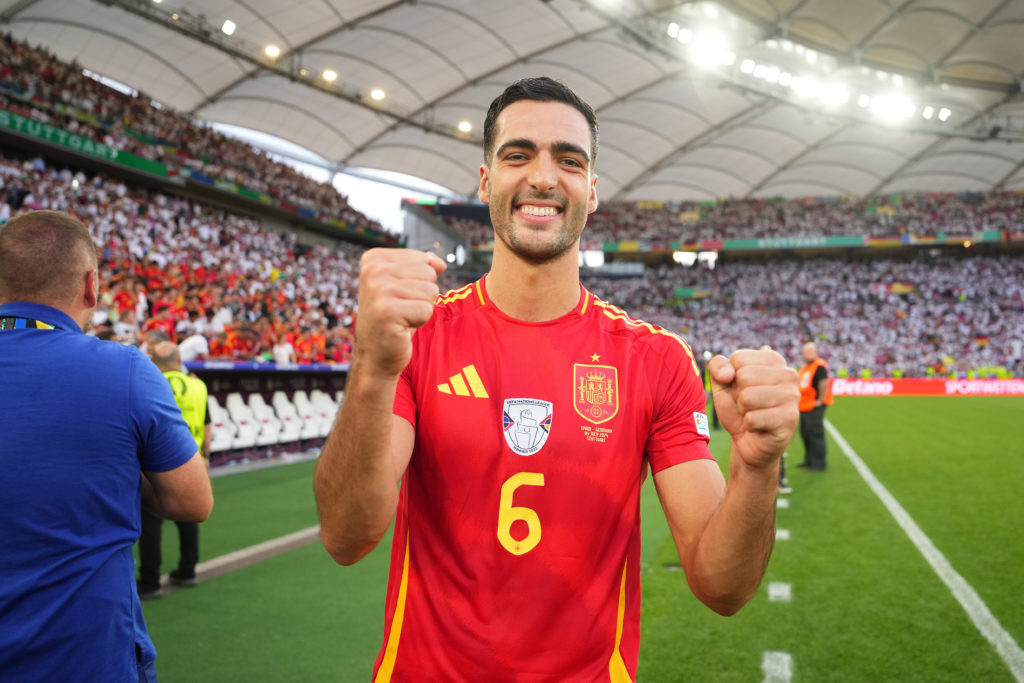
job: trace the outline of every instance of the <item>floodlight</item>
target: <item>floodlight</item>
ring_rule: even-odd
[[[277,58],[281,52],[280,48],[275,45],[266,45],[264,51],[267,57],[273,58]]]
[[[322,77],[325,81],[332,82],[336,80],[338,76],[336,72],[330,69],[325,69],[322,73]]]
[[[820,98],[823,104],[827,107],[837,107],[846,103],[850,97],[849,89],[841,83],[834,82],[828,84],[823,87],[820,93]]]
[[[873,114],[879,118],[891,122],[896,122],[904,120],[908,118],[914,114],[916,108],[909,98],[904,95],[897,93],[885,93],[874,98],[870,105],[870,109]]]
[[[231,36],[234,32],[237,26],[234,22],[227,18],[222,25],[221,30],[225,35]]]
[[[386,96],[385,92],[382,89],[376,88],[370,91],[370,97],[376,101],[382,101]]]

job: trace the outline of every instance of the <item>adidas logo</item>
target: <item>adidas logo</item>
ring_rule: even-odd
[[[437,385],[438,390],[442,393],[451,395],[453,393],[458,396],[471,396],[475,398],[489,398],[489,395],[483,384],[479,375],[476,370],[475,366],[471,364],[463,368],[461,372],[457,373],[449,378],[449,382],[443,383]]]

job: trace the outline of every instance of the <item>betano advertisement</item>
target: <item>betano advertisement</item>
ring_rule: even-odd
[[[1024,396],[1024,379],[1019,378],[1007,379],[955,379],[933,378],[909,378],[893,379],[887,378],[865,379],[834,378],[831,382],[833,396]]]

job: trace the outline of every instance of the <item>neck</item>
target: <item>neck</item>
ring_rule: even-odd
[[[516,319],[529,322],[541,322],[558,318],[572,311],[579,302],[580,292],[578,258],[577,249],[572,249],[555,260],[541,265],[527,263],[510,252],[500,240],[496,240],[492,266],[486,281],[488,298],[503,312]]]

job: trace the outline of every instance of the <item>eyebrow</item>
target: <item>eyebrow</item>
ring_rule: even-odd
[[[557,141],[551,145],[552,151],[556,153],[572,153],[580,156],[590,165],[590,155],[588,151],[574,143],[566,141]],[[535,142],[526,138],[516,138],[508,141],[501,145],[496,152],[496,156],[500,156],[507,150],[511,148],[516,148],[525,149],[536,152],[538,148]]]

